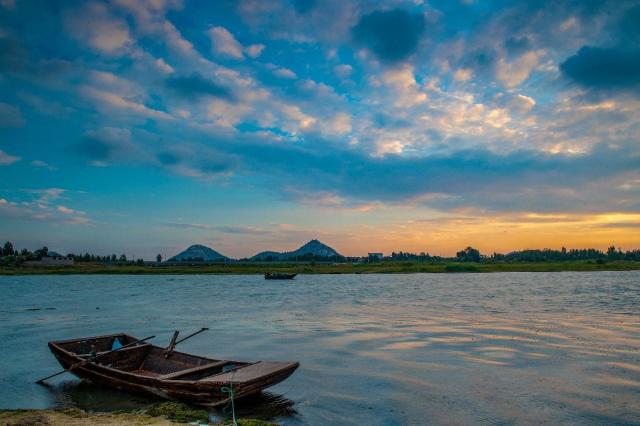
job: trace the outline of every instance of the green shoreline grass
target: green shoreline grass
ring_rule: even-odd
[[[109,265],[82,263],[66,267],[0,267],[0,275],[59,275],[82,274],[147,274],[151,275],[174,274],[263,274],[267,272],[288,272],[302,274],[360,274],[383,273],[453,273],[476,272],[486,273],[495,272],[549,272],[572,271],[617,271],[640,270],[640,261],[608,261],[600,264],[595,261],[569,261],[567,262],[550,262],[518,263],[496,262],[492,263],[450,262],[433,263],[427,262],[388,262],[376,264],[353,264],[263,263],[247,264],[243,263],[229,264],[152,266],[146,265]]]

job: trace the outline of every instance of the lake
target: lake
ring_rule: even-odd
[[[46,346],[47,341],[124,331],[141,338],[156,333],[155,344],[165,346],[176,328],[185,334],[207,326],[211,330],[179,345],[179,350],[223,359],[300,361],[301,367],[288,379],[263,396],[238,405],[242,416],[270,418],[286,425],[525,424],[640,424],[640,271],[625,272],[353,275],[300,275],[291,281],[265,281],[262,276],[189,275],[185,276],[0,276],[0,344],[4,352],[0,372],[0,408],[37,408],[71,406],[102,411],[140,407],[155,402],[136,396],[120,394],[83,383],[68,373],[56,378],[49,389],[32,382],[61,369]]]

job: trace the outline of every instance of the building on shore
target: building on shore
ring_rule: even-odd
[[[45,256],[38,260],[25,261],[23,264],[25,266],[32,266],[36,267],[43,266],[45,267],[50,266],[70,266],[74,265],[74,258],[69,256],[62,256],[57,255],[53,256]]]
[[[384,257],[383,253],[368,253],[368,258],[371,260],[382,260]]]

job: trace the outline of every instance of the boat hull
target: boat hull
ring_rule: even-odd
[[[49,342],[49,348],[63,368],[67,369],[71,367],[70,372],[79,378],[103,386],[118,390],[158,397],[171,400],[177,400],[193,404],[212,407],[228,403],[230,398],[228,393],[221,392],[223,387],[232,387],[236,400],[257,393],[286,379],[297,369],[299,363],[263,363],[247,364],[237,369],[237,373],[223,373],[199,380],[177,380],[165,379],[117,369],[101,362],[90,362],[74,353],[66,350],[55,342]],[[256,365],[262,366],[265,373],[244,378],[240,374],[243,367],[250,367]],[[236,374],[242,380],[234,380]],[[189,355],[176,352],[178,354]],[[88,340],[93,338],[84,338]]]

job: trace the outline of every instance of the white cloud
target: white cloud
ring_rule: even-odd
[[[227,29],[218,26],[210,29],[208,33],[212,43],[212,47],[215,52],[238,59],[244,59],[243,51],[243,47]]]
[[[173,67],[166,63],[162,58],[159,58],[154,61],[154,65],[160,70],[165,73],[170,74],[174,72],[175,71]]]
[[[84,215],[87,213],[80,211],[64,206],[65,205],[58,205],[57,207],[57,211],[66,215]]]
[[[96,102],[96,107],[103,109],[106,107],[110,107],[118,109],[123,109],[131,111],[147,117],[162,119],[171,119],[172,117],[165,112],[150,108],[141,103],[128,99],[118,94],[102,90],[87,86],[81,87],[81,93],[88,98]]]
[[[55,170],[57,169],[44,161],[40,160],[34,160],[30,163],[33,167],[51,170]]]
[[[454,74],[454,79],[458,81],[466,81],[470,80],[473,75],[473,73],[471,69],[466,68],[462,68],[457,70]]]
[[[334,67],[334,71],[338,77],[343,78],[347,78],[352,74],[353,70],[352,66],[348,64],[341,64]]]
[[[564,32],[569,30],[578,28],[579,27],[579,23],[576,17],[572,16],[561,23],[560,27],[560,31]]]
[[[17,156],[12,156],[1,150],[0,151],[0,165],[10,165],[20,160],[21,158]]]
[[[132,40],[127,22],[124,19],[114,16],[104,4],[96,2],[91,2],[78,9],[67,11],[64,17],[64,22],[66,30],[75,38],[80,42],[85,44],[103,53],[110,54],[120,54],[125,53],[126,48],[132,44]]]
[[[528,96],[520,94],[518,94],[515,99],[516,99],[517,103],[516,107],[524,111],[528,111],[535,106],[536,103],[534,99]]]
[[[273,70],[274,75],[278,76],[279,77],[289,79],[296,79],[297,75],[291,70],[287,68],[283,67],[275,66],[275,65],[271,67]]]
[[[273,106],[279,107],[280,111],[289,119],[294,120],[299,128],[303,130],[309,129],[317,120],[313,117],[304,113],[298,106],[281,103],[277,103]],[[287,127],[291,130],[291,127],[284,125]]]
[[[486,115],[485,120],[488,124],[496,128],[502,128],[512,120],[507,109],[501,108],[499,109],[493,109]]]
[[[498,61],[497,78],[503,82],[507,88],[515,88],[528,78],[531,72],[538,64],[540,59],[543,55],[543,52],[539,51],[529,51],[514,61],[508,63],[503,57]]]
[[[255,44],[248,46],[245,50],[246,54],[251,58],[255,58],[259,57],[262,53],[266,46],[263,44]]]
[[[395,100],[395,106],[401,108],[410,108],[427,101],[427,95],[420,90],[413,73],[413,67],[407,65],[399,68],[389,70],[383,73],[382,78],[383,82],[394,90]]]
[[[376,142],[376,150],[374,156],[381,157],[387,154],[401,154],[404,149],[404,144],[398,140],[383,140]]]
[[[331,128],[335,133],[340,134],[348,133],[352,130],[351,119],[351,115],[344,113],[338,113],[331,122]]]

